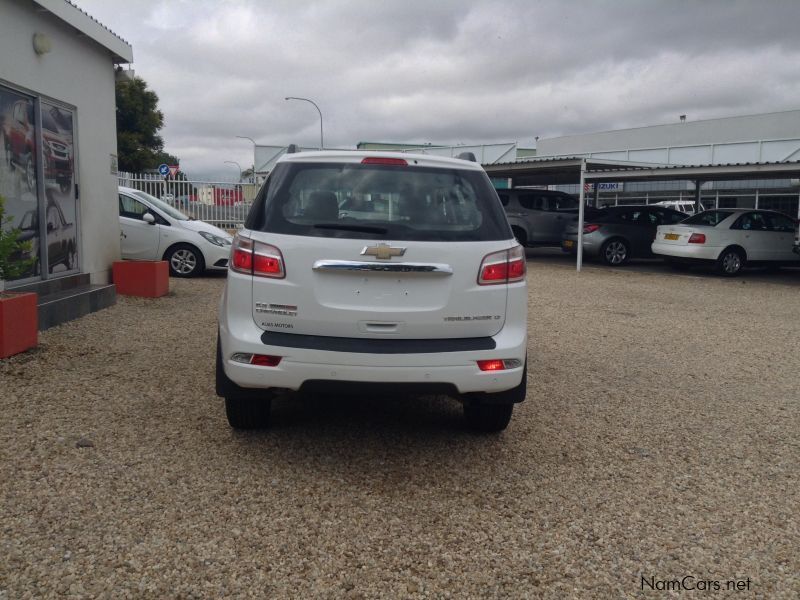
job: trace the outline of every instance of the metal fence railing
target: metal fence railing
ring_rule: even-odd
[[[234,230],[241,228],[258,191],[258,184],[237,181],[186,179],[173,179],[150,173],[134,174],[120,172],[118,176],[119,185],[139,190],[158,198],[193,218],[208,222],[224,229]],[[178,177],[186,176],[179,172]]]
[[[764,192],[756,191],[743,193],[714,191],[708,192],[704,191],[701,195],[701,202],[704,209],[725,208],[756,208],[774,210],[784,213],[794,218],[800,218],[800,200],[798,192]],[[598,206],[607,206],[633,204],[653,204],[659,202],[694,202],[694,193],[648,192],[650,193],[601,193],[598,199]]]

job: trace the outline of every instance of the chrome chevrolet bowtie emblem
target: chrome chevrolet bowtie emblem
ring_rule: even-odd
[[[395,256],[403,256],[406,250],[406,247],[393,247],[387,244],[379,244],[375,246],[365,246],[362,250],[360,255],[373,256],[381,260],[388,260]]]

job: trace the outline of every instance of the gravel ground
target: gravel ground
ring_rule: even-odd
[[[530,394],[503,435],[481,437],[463,429],[459,404],[444,397],[407,400],[284,397],[276,404],[273,430],[244,434],[231,431],[213,387],[215,309],[224,279],[171,280],[171,296],[156,301],[120,297],[117,306],[43,333],[39,349],[0,363],[0,599],[44,597],[218,597],[429,598],[678,596],[676,592],[642,590],[642,576],[655,583],[691,576],[699,580],[751,580],[741,597],[796,598],[800,593],[800,427],[799,295],[794,284],[629,272],[591,267],[578,276],[566,265],[534,260],[530,262]]]

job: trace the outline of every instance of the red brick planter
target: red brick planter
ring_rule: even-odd
[[[158,297],[166,295],[169,291],[169,270],[167,261],[147,261],[125,260],[112,263],[112,277],[118,294],[145,297]]]
[[[0,359],[23,352],[36,346],[38,342],[38,322],[37,293],[16,293],[6,292],[0,294]]]

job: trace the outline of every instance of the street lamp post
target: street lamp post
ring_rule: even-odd
[[[320,150],[324,150],[323,135],[323,122],[321,110],[315,102],[307,98],[297,97],[286,97],[285,100],[298,100],[308,102],[312,104],[317,110],[319,114],[320,120]]]
[[[254,146],[253,166],[251,176],[252,183],[256,183],[255,164],[255,157],[257,144],[254,139],[247,136],[236,135],[235,138],[246,139],[252,142]]]
[[[239,170],[239,183],[241,183],[242,177],[242,169],[239,163],[235,161],[224,161],[225,164],[231,164],[237,166]]]

